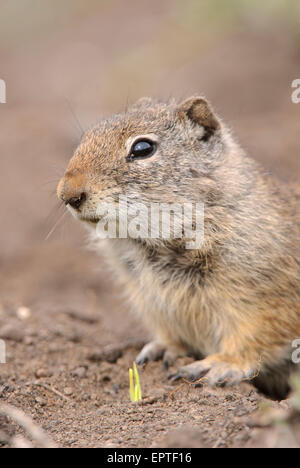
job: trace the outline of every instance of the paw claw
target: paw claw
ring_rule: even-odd
[[[182,379],[183,377],[184,376],[180,373],[169,373],[167,377],[170,383],[173,383],[178,381]]]
[[[186,351],[182,349],[175,346],[168,346],[164,345],[156,341],[154,341],[149,343],[145,346],[137,357],[136,361],[138,365],[143,365],[150,361],[156,361],[163,358],[163,365],[166,373],[171,365],[172,366],[176,360],[178,358],[185,355]]]
[[[192,364],[188,365],[184,367],[179,370],[179,375],[181,375],[181,378],[185,378],[187,380],[191,382],[196,382],[204,376],[209,372],[210,368],[206,366],[200,361],[201,362],[196,362]]]
[[[251,368],[243,369],[237,365],[233,365],[219,359],[214,360],[211,358],[200,361],[197,361],[178,370],[177,374],[170,374],[169,379],[171,383],[175,382],[181,379],[187,380],[194,384],[195,387],[202,386],[204,382],[211,386],[223,387],[228,386],[232,386],[238,384],[244,380],[249,379],[253,374],[253,369]],[[200,382],[201,378],[204,381]]]
[[[150,360],[146,357],[137,357],[136,360],[136,364],[140,366],[142,366],[146,365],[149,361]]]
[[[150,361],[155,361],[163,357],[163,355],[165,351],[165,349],[160,343],[156,342],[150,342],[145,346],[137,357],[135,362],[139,365],[143,365]]]

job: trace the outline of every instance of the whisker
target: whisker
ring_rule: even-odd
[[[85,132],[83,127],[70,102],[67,98],[65,98],[67,105],[73,117],[78,129],[79,129],[81,133],[81,138]]]
[[[61,211],[61,208],[64,207],[64,202],[62,201],[58,201],[57,199],[57,202],[50,211],[48,215],[47,215],[45,219],[49,221],[50,221],[51,217],[55,214],[57,214],[57,211]]]
[[[54,232],[55,230],[64,218],[66,216],[67,212],[66,210],[62,215],[63,216],[60,216],[56,223],[55,223],[53,227],[49,232],[45,239],[46,242]]]
[[[66,160],[65,162],[61,161],[59,162],[47,161],[45,162],[48,166],[53,172],[53,177],[55,176],[59,179],[61,178],[65,171],[65,167],[67,159]]]
[[[37,189],[40,189],[45,187],[46,186],[51,185],[49,184],[57,186],[59,182],[60,179],[56,178],[58,179],[49,180],[44,182],[40,184],[38,184]]]
[[[126,100],[125,105],[124,113],[127,114],[130,100],[130,90],[128,89]]]

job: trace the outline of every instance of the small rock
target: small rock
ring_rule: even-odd
[[[205,400],[198,400],[198,404],[201,405],[206,406],[210,406],[210,404]]]
[[[68,387],[64,388],[64,394],[68,396],[71,396],[73,393],[73,389],[71,387]]]
[[[26,336],[24,339],[24,344],[29,345],[27,346],[33,345],[35,340],[34,339],[34,338],[30,336]]]
[[[14,391],[15,391],[15,387],[12,385],[8,383],[6,383],[0,387],[0,395],[4,394],[5,393],[10,393]]]
[[[119,358],[123,356],[123,351],[121,348],[114,346],[107,346],[101,350],[92,352],[88,355],[88,359],[94,362],[105,361],[111,363],[116,363]]]
[[[94,324],[98,322],[98,317],[93,316],[88,314],[88,313],[77,310],[68,310],[64,311],[65,314],[74,319],[76,319],[85,322],[89,324]]]
[[[113,383],[111,387],[113,392],[116,394],[118,394],[120,390],[120,388],[118,384]]]
[[[80,343],[82,340],[82,336],[79,332],[75,331],[71,333],[70,334],[68,337],[71,342],[76,343]]]
[[[75,377],[82,378],[86,377],[87,370],[86,367],[77,367],[71,371],[71,376]]]
[[[12,325],[4,325],[0,330],[0,338],[17,342],[22,342],[24,338],[24,334],[23,330]]]
[[[168,448],[206,448],[207,446],[205,442],[204,433],[198,426],[192,426],[184,425],[179,429],[175,429],[171,430],[166,434],[162,438],[162,439],[152,445],[151,448],[163,447]],[[156,430],[165,431],[165,426],[160,427],[156,427]]]
[[[225,395],[225,400],[230,402],[231,401],[236,401],[236,396],[232,394],[229,394]]]
[[[27,307],[26,307],[23,306],[18,308],[16,314],[17,312],[17,317],[21,320],[26,320],[30,318],[31,314],[31,310]]]
[[[38,369],[35,373],[35,375],[38,379],[39,378],[51,377],[53,374],[51,370],[43,368]]]
[[[46,400],[42,399],[44,398],[36,397],[35,400],[36,404],[37,403],[42,407],[46,406],[47,403]]]

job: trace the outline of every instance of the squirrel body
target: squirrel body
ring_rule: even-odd
[[[230,132],[203,97],[191,97],[179,105],[175,101],[160,103],[144,97],[125,112],[102,122],[85,134],[68,167],[67,171],[58,188],[59,197],[66,203],[75,216],[94,229],[97,222],[97,208],[102,201],[115,204],[119,195],[127,195],[129,204],[140,202],[148,206],[152,203],[184,204],[190,202],[204,204],[204,239],[200,249],[186,250],[184,239],[119,238],[95,240],[120,279],[139,314],[156,338],[141,351],[137,359],[139,364],[162,358],[166,367],[173,365],[178,357],[191,353],[199,360],[180,369],[173,379],[185,377],[193,381],[203,378],[211,385],[232,385],[249,379],[262,391],[274,398],[283,399],[289,391],[288,377],[295,365],[292,361],[293,341],[300,338],[300,192],[266,174],[259,164],[247,156],[233,138]]]

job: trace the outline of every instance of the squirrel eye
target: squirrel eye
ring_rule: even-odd
[[[139,159],[144,159],[153,155],[156,149],[156,143],[153,142],[149,140],[139,140],[139,141],[133,144],[130,154],[128,158],[131,161]]]

